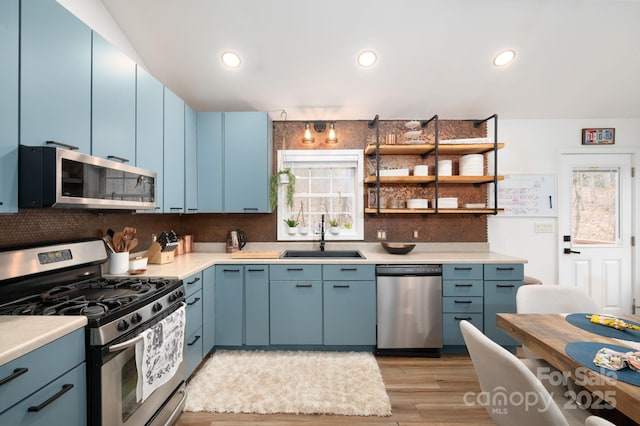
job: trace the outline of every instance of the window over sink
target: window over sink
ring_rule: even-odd
[[[278,226],[277,234],[278,240],[291,241],[310,241],[320,239],[322,214],[325,217],[325,240],[364,240],[363,164],[363,150],[279,150],[277,154],[278,158],[279,170],[290,169],[295,178],[295,191],[292,210],[287,205],[287,184],[278,184],[277,222]],[[298,224],[294,229],[287,225],[287,219]]]

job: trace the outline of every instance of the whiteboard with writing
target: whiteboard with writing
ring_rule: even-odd
[[[504,175],[504,180],[498,182],[498,208],[505,210],[499,215],[512,216],[535,216],[539,217],[550,216],[556,216],[556,176],[553,174],[512,174],[508,175]],[[493,190],[489,191],[490,199],[493,198]],[[493,200],[491,199],[489,204],[493,206]]]

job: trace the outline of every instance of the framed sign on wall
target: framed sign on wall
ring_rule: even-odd
[[[586,128],[582,130],[582,145],[590,145],[611,144],[615,143],[615,128]]]

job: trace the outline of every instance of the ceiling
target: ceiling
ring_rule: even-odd
[[[378,113],[381,119],[422,119],[438,114],[441,119],[478,118],[496,113],[503,118],[640,118],[640,0],[268,0],[93,0],[94,10],[83,20],[99,32],[111,18],[115,24],[103,36],[130,51],[151,73],[198,111],[269,111],[275,120],[284,119],[283,109],[289,120],[343,120],[370,119]],[[493,67],[492,57],[505,47],[517,50],[515,61],[505,68]],[[373,48],[378,54],[378,62],[370,69],[360,68],[355,61],[358,52]],[[242,56],[241,68],[232,71],[221,64],[220,56],[223,50],[234,50]],[[85,0],[58,0],[79,16],[73,9]]]

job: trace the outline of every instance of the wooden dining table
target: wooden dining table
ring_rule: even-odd
[[[596,403],[595,396],[602,397],[610,405],[640,425],[640,387],[608,377],[585,367],[566,354],[565,347],[568,343],[577,342],[598,342],[621,346],[626,346],[619,340],[601,336],[579,328],[569,323],[562,314],[517,314],[497,313],[496,325],[557,369],[573,378],[578,380],[581,386],[591,392],[594,397],[591,402]],[[640,324],[640,316],[632,315],[621,315],[620,317]],[[614,378],[616,371],[612,371]]]

